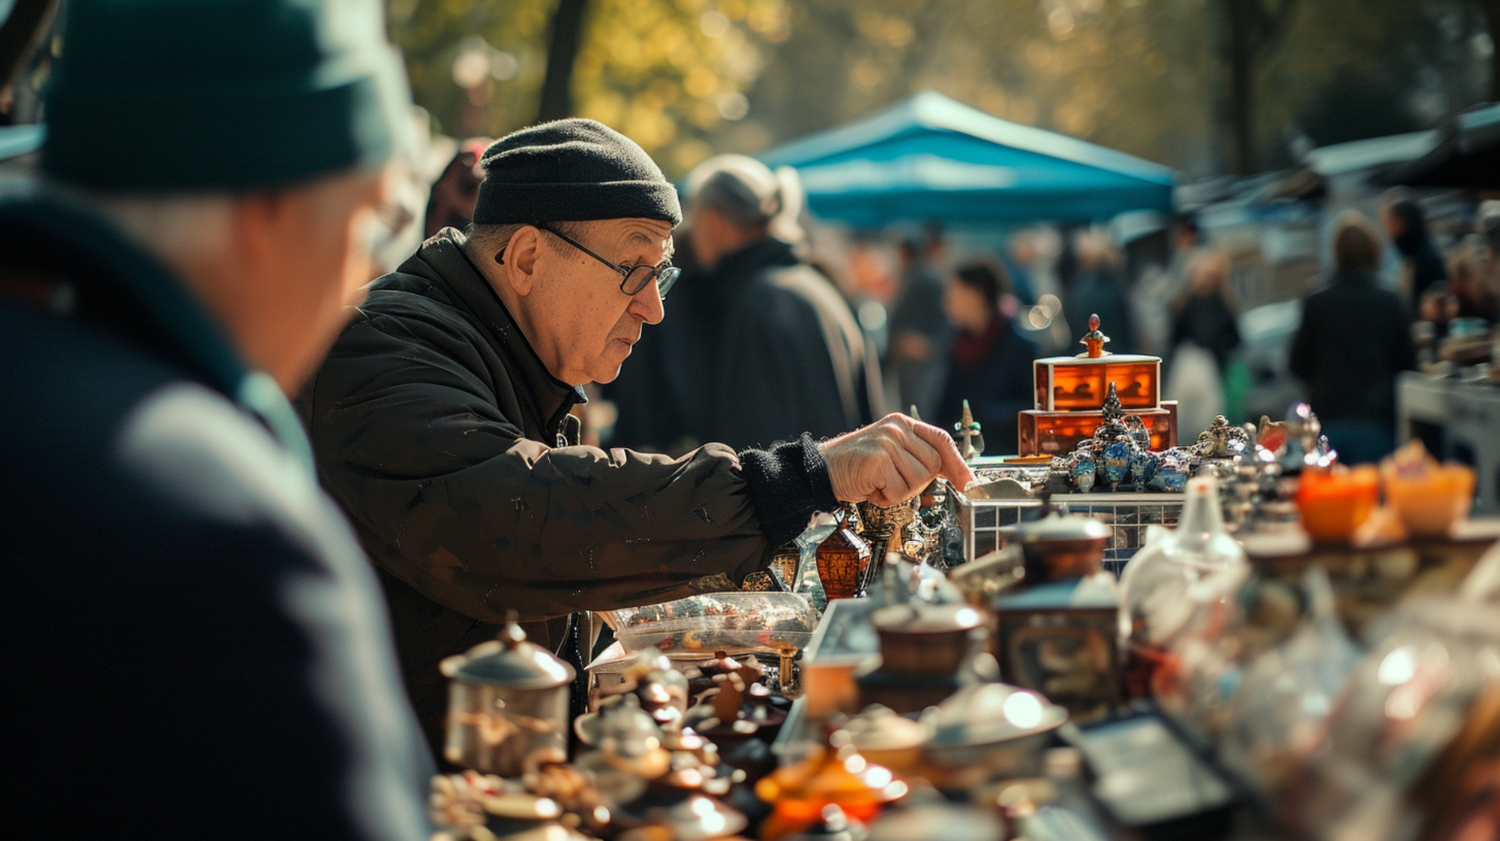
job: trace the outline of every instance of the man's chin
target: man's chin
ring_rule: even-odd
[[[607,384],[617,379],[624,362],[629,356],[631,352],[630,346],[626,346],[623,352],[612,352],[601,358],[593,377],[592,381],[597,384]]]

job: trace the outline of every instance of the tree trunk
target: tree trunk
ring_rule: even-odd
[[[1489,101],[1494,102],[1500,102],[1500,0],[1483,0],[1483,5],[1488,24],[1488,30],[1492,44],[1490,68]]]
[[[1248,4],[1259,0],[1228,0],[1225,4],[1226,21],[1228,88],[1228,108],[1230,157],[1233,174],[1244,176],[1254,172],[1254,132],[1252,102],[1253,88],[1255,31]]]
[[[1267,5],[1267,0],[1223,0],[1229,83],[1229,128],[1232,164],[1236,175],[1250,175],[1255,168],[1254,94],[1256,66],[1263,53],[1272,46],[1284,31],[1297,0],[1283,0],[1278,4]],[[1484,0],[1493,6],[1500,0]]]
[[[587,0],[560,0],[551,24],[546,72],[542,89],[538,117],[539,122],[565,118],[573,115],[571,81],[581,39]]]

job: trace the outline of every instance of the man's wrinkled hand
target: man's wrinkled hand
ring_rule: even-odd
[[[836,499],[845,502],[868,501],[881,506],[891,506],[915,497],[937,476],[942,475],[959,488],[965,488],[975,480],[973,474],[960,456],[951,437],[937,427],[917,421],[903,414],[890,414],[876,423],[824,442],[821,446]]]

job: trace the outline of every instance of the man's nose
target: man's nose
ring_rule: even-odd
[[[654,325],[660,323],[664,316],[664,304],[659,292],[659,285],[654,279],[632,297],[631,309],[648,324]]]

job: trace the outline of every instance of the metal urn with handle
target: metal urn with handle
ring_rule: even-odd
[[[542,647],[530,642],[513,615],[497,639],[441,661],[440,670],[450,681],[450,698],[444,750],[445,759],[462,766],[511,778],[521,776],[529,759],[545,756],[562,762],[566,757],[570,688],[576,670]]]

